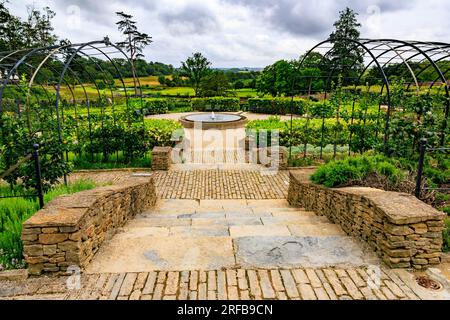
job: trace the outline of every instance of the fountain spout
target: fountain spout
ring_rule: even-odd
[[[211,119],[214,120],[215,120],[216,117],[213,111],[212,110]]]

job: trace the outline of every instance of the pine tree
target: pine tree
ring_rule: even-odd
[[[358,40],[360,37],[360,33],[359,29],[361,26],[357,19],[358,14],[348,7],[346,9],[340,12],[339,20],[334,23],[335,31],[331,33],[330,38],[333,44],[333,49],[331,55],[331,69],[335,68],[333,77],[337,77],[341,76],[344,84],[353,83],[359,75],[363,68],[363,56],[364,50],[351,40]]]
[[[136,25],[136,21],[132,20],[133,16],[122,12],[115,12],[121,18],[117,23],[119,31],[121,31],[125,37],[125,40],[117,43],[117,45],[126,49],[130,54],[130,58],[135,89],[135,93],[137,96],[137,87],[135,65],[135,61],[139,58],[143,57],[142,51],[145,46],[149,45],[152,41],[152,37],[145,33],[139,32]]]

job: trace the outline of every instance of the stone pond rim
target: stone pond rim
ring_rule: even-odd
[[[246,123],[248,121],[246,117],[241,115],[228,113],[215,113],[213,118],[211,113],[198,113],[184,116],[179,119],[184,128],[194,128],[196,123],[201,123],[201,130],[216,129],[231,129],[244,128]]]

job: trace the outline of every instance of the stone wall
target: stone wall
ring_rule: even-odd
[[[161,170],[166,171],[170,169],[172,161],[171,157],[172,153],[172,148],[170,147],[154,147],[152,151],[152,169],[155,170]]]
[[[24,223],[21,237],[24,245],[24,256],[27,263],[29,274],[38,275],[42,273],[57,273],[64,274],[69,266],[77,266],[83,269],[88,265],[104,240],[113,235],[117,229],[125,224],[128,219],[154,205],[156,201],[156,193],[153,178],[145,177],[135,177],[131,176],[119,185],[107,186],[81,192],[71,195],[61,196],[46,204],[44,208],[39,211]]]
[[[252,153],[253,159],[257,159],[257,163],[269,168],[286,169],[288,166],[288,161],[289,153],[287,148],[282,146],[278,146],[280,147],[272,149],[272,147],[256,148],[252,150],[253,154]]]
[[[411,195],[369,188],[355,187],[332,189],[313,184],[306,175],[291,172],[288,194],[288,200],[291,205],[295,205],[328,217],[333,222],[339,224],[348,235],[354,236],[368,243],[390,268],[406,268],[425,269],[431,265],[439,264],[442,253],[442,234],[445,214],[434,209]]]

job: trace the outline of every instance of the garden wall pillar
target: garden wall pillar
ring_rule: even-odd
[[[161,170],[166,171],[170,169],[172,162],[172,148],[170,147],[154,147],[152,151],[152,169],[155,170]]]

